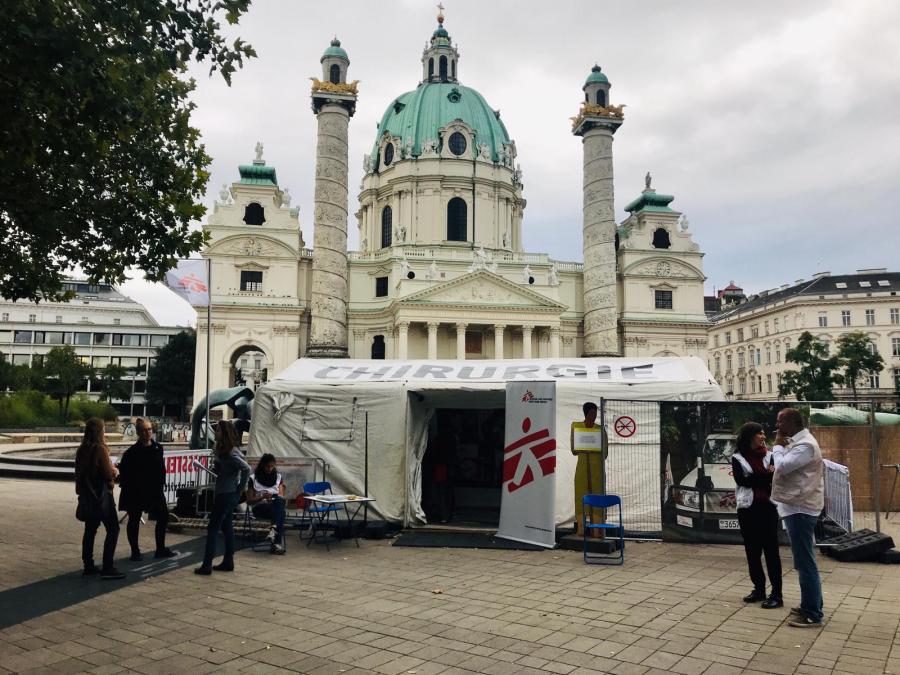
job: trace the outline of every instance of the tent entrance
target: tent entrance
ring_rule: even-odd
[[[474,409],[458,408],[435,408],[429,424],[427,445],[422,464],[422,504],[429,523],[479,527],[497,527],[500,515],[505,411],[503,407]]]

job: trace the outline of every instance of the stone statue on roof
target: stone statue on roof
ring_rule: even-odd
[[[648,171],[645,176],[645,189],[650,191],[651,187],[651,182],[652,180],[651,173]]]
[[[255,146],[255,161],[263,161],[263,149],[264,147],[262,143],[258,141]]]
[[[290,193],[289,188],[285,188],[282,193],[282,205],[286,208],[290,208],[292,197]]]

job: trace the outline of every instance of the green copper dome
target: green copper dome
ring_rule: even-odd
[[[602,73],[599,65],[595,65],[592,70],[585,82],[585,86],[596,83],[609,84],[608,78]]]
[[[324,52],[320,62],[326,58],[331,57],[335,57],[342,58],[349,61],[348,55],[341,45],[340,41],[335,37],[331,42],[329,47]]]
[[[387,132],[401,139],[401,144],[405,144],[410,137],[413,143],[412,156],[420,156],[423,141],[430,139],[439,142],[439,130],[458,118],[474,130],[473,150],[477,152],[477,145],[486,144],[490,149],[492,161],[498,162],[502,146],[510,143],[508,132],[496,113],[476,90],[453,82],[421,83],[416,90],[402,94],[389,105],[381,119],[372,153],[373,160],[377,158],[382,135]]]
[[[449,34],[447,30],[442,26],[444,25],[439,25],[433,33],[432,38],[449,38]]]

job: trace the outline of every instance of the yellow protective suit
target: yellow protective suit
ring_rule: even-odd
[[[570,437],[570,449],[578,458],[574,481],[575,495],[575,509],[577,528],[580,533],[583,517],[583,508],[582,499],[585,494],[606,494],[605,475],[605,461],[608,455],[608,438],[605,428],[596,423],[591,427],[586,426],[583,421],[571,422]],[[589,431],[598,429],[601,433],[602,448],[596,451],[575,451],[574,446],[574,431]],[[595,509],[593,515],[597,522],[604,522],[603,511]]]

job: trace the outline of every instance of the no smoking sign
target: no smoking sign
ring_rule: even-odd
[[[636,423],[633,418],[626,416],[620,416],[614,420],[614,430],[617,435],[624,438],[628,438],[632,436],[636,433]]]

